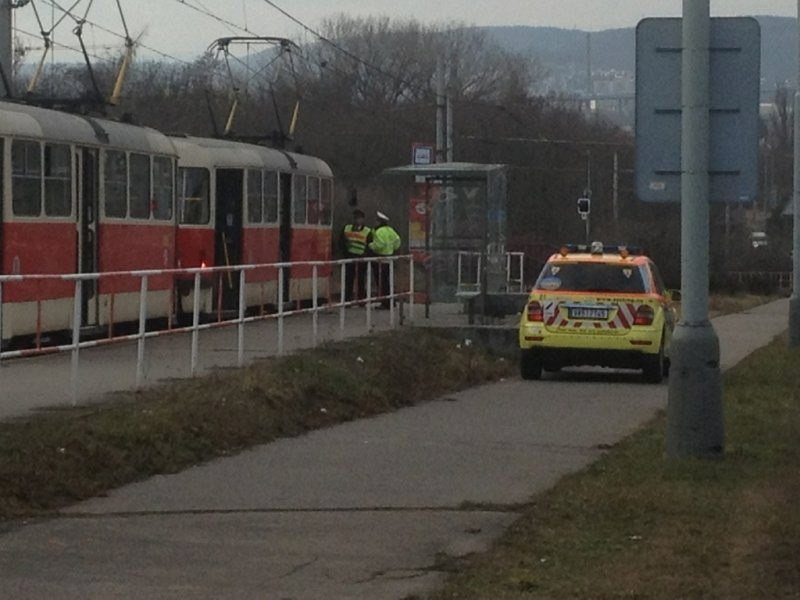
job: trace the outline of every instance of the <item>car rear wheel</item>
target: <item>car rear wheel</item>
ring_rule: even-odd
[[[645,355],[643,358],[643,373],[645,381],[655,384],[660,383],[663,379],[666,372],[666,364],[664,351],[663,336],[662,337],[662,342],[658,353],[653,355]]]
[[[520,363],[520,373],[522,378],[526,380],[537,380],[541,379],[542,373],[542,362],[541,358],[529,350],[524,350],[521,352]]]

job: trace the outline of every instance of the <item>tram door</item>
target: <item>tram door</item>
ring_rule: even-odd
[[[280,173],[280,207],[279,262],[291,262],[292,258],[291,252],[292,234],[292,174]],[[290,287],[291,273],[289,268],[283,268],[283,298],[284,302],[289,302],[290,298]]]
[[[216,174],[216,210],[215,233],[215,266],[229,266],[241,264],[242,245],[244,174],[244,169],[217,169]],[[239,303],[239,273],[233,272],[225,272],[217,282],[221,287],[221,295],[218,293],[215,303],[221,298],[223,310],[237,310]]]
[[[77,245],[78,257],[79,273],[95,273],[99,271],[98,256],[98,199],[99,161],[98,150],[89,148],[78,148],[76,152],[77,178],[77,194],[78,207],[77,211],[78,227]],[[98,294],[98,281],[83,281],[82,288],[82,305],[81,312],[82,326],[92,326],[98,324],[98,313],[99,309]]]

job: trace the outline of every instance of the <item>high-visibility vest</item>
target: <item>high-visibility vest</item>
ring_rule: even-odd
[[[401,244],[401,238],[391,226],[387,225],[382,225],[374,230],[372,240],[370,244],[370,248],[376,255],[385,256],[389,256],[395,253],[399,248]]]
[[[368,227],[364,226],[359,229],[355,229],[353,224],[347,224],[344,229],[344,234],[346,241],[346,250],[348,254],[359,256],[364,254],[366,249],[368,236],[372,230]]]

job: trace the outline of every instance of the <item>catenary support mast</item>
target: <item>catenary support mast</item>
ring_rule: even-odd
[[[672,365],[669,381],[668,420],[666,454],[673,458],[713,456],[723,452],[724,439],[719,340],[709,320],[709,156],[710,134],[710,0],[683,0],[682,102],[681,255],[682,311],[681,319],[675,330],[670,354]]]

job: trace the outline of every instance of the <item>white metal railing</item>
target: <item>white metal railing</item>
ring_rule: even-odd
[[[0,352],[0,360],[60,352],[71,352],[71,396],[73,405],[77,403],[79,395],[80,350],[114,343],[137,341],[136,388],[140,387],[144,380],[146,340],[154,337],[182,333],[191,333],[191,376],[196,375],[198,368],[200,331],[227,326],[237,326],[237,364],[243,367],[245,328],[246,323],[267,320],[277,320],[276,346],[278,355],[284,354],[284,322],[287,317],[304,314],[312,314],[312,343],[317,346],[319,334],[319,312],[339,309],[339,333],[343,338],[346,325],[346,307],[361,305],[365,307],[367,330],[372,328],[374,302],[389,302],[389,325],[395,328],[397,321],[398,300],[408,299],[408,318],[413,321],[415,297],[413,259],[408,255],[399,256],[352,259],[274,263],[201,268],[125,271],[82,274],[58,274],[0,275],[0,340],[3,340],[3,291],[10,285],[27,281],[58,281],[75,282],[72,296],[71,343],[62,345]],[[137,333],[81,341],[84,282],[95,282],[112,277],[139,278],[138,329]],[[157,276],[191,276],[193,284],[192,324],[184,327],[172,327],[170,317],[168,329],[147,330],[149,280]],[[238,309],[236,318],[225,319],[221,310],[217,311],[218,318],[215,322],[201,323],[201,310],[200,303],[203,278],[216,273],[239,273]],[[246,289],[248,272],[266,269],[275,270],[277,277],[277,308],[275,312],[246,317],[247,304]],[[312,303],[310,308],[288,308],[284,298],[285,270],[298,267],[311,267]],[[346,265],[351,263],[366,263],[366,298],[347,301]],[[339,268],[340,295],[335,303],[332,293],[327,304],[319,304],[319,272],[322,267]],[[389,265],[389,295],[372,295],[373,267],[382,263]],[[396,266],[398,262],[409,262],[408,289],[398,291],[396,283]],[[109,322],[109,331],[113,331],[113,322]],[[40,313],[43,300],[39,301],[38,308]]]
[[[481,292],[481,277],[483,262],[483,254],[475,251],[458,251],[458,265],[457,296],[472,296]],[[524,276],[524,252],[506,252],[506,291],[512,293],[521,293],[525,291]],[[465,265],[476,267],[467,273],[471,277],[465,277]]]

